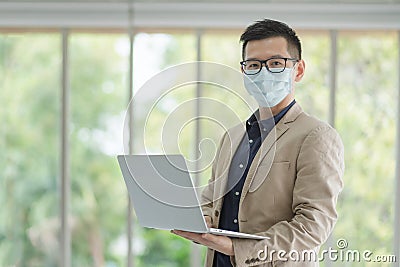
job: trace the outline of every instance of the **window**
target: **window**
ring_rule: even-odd
[[[127,219],[127,193],[115,156],[125,152],[123,132],[129,100],[129,35],[119,29],[103,29],[98,32],[89,30],[69,31],[69,79],[70,89],[69,136],[70,180],[71,266],[127,266],[127,224],[134,225],[133,252],[135,266],[201,266],[204,260],[205,249],[164,231],[146,229]],[[331,32],[326,29],[316,30],[305,29],[298,32],[302,41],[306,72],[304,78],[297,86],[296,99],[305,111],[325,121],[330,120],[332,54],[336,60],[336,84],[334,125],[342,137],[345,147],[345,187],[338,201],[339,218],[333,234],[325,247],[337,248],[336,241],[344,237],[350,250],[371,250],[375,256],[393,254],[393,228],[398,226],[395,221],[395,163],[396,123],[398,119],[399,33],[394,31],[361,31],[337,29],[337,51],[331,45]],[[60,210],[61,94],[62,57],[61,30],[57,28],[37,33],[8,30],[0,34],[0,118],[2,122],[0,129],[0,204],[0,266],[57,266],[59,261]],[[140,106],[133,105],[133,136],[135,153],[181,153],[194,162],[200,158],[199,165],[193,164],[193,168],[201,167],[203,171],[194,177],[199,185],[205,185],[210,175],[210,162],[224,130],[248,118],[256,106],[243,87],[239,63],[241,59],[240,29],[158,29],[144,27],[135,32],[133,47],[133,91]],[[187,80],[184,72],[177,72],[173,79],[164,79],[160,73],[176,70],[183,64],[192,67],[193,81],[168,88],[172,83]],[[327,260],[321,266],[369,266],[364,262],[359,263]],[[198,65],[197,60],[205,61]]]
[[[345,147],[346,168],[344,181],[345,187],[338,204],[340,217],[335,232],[335,238],[346,238],[351,249],[370,250],[376,255],[386,255],[393,254],[393,238],[395,189],[395,153],[394,149],[395,143],[398,90],[397,79],[399,71],[397,62],[398,45],[395,32],[379,33],[370,32],[362,33],[343,32],[339,34],[338,51],[338,64],[337,127],[342,137]]]
[[[0,117],[2,124],[0,131],[0,167],[1,171],[0,202],[2,207],[0,211],[0,266],[11,266],[17,263],[22,266],[55,266],[58,260],[59,210],[59,179],[60,91],[60,79],[61,61],[60,38],[58,34],[10,34],[0,34],[0,102],[1,107]]]

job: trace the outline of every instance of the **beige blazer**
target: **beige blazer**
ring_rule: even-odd
[[[344,151],[342,142],[336,131],[329,125],[303,112],[299,104],[294,104],[263,142],[251,165],[243,187],[239,207],[238,221],[240,232],[254,233],[271,238],[259,241],[255,240],[233,238],[234,256],[230,258],[234,266],[318,266],[318,256],[319,247],[326,241],[332,230],[337,219],[336,204],[338,196],[343,187],[342,177],[344,170]],[[239,144],[245,133],[245,125],[241,124],[227,131],[221,141],[212,170],[212,176],[207,186],[202,192],[202,206],[204,214],[212,218],[213,227],[218,227],[221,208],[231,160]],[[211,267],[215,251],[208,249],[205,266]],[[307,253],[310,249],[316,253],[316,260],[312,259],[311,252]],[[305,258],[306,262],[298,262]],[[280,249],[284,251],[279,254]]]

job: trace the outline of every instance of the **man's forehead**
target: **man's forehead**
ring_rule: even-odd
[[[285,38],[281,36],[273,36],[275,37],[270,37],[261,39],[251,40],[247,42],[247,46],[257,44],[264,44],[266,45],[271,44],[275,44],[277,45],[286,47],[287,46],[287,42]]]
[[[261,53],[269,54],[267,55],[270,57],[287,57],[289,53],[288,51],[287,40],[282,37],[269,37],[271,38],[266,38],[258,40],[252,40],[247,43],[245,50],[246,54]]]

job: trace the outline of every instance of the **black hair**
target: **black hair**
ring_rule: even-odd
[[[242,47],[242,57],[244,61],[245,49],[248,42],[254,40],[261,40],[266,38],[277,37],[282,37],[286,40],[288,45],[287,49],[289,53],[292,57],[297,59],[301,59],[302,50],[300,40],[295,31],[286,24],[282,22],[277,21],[268,19],[263,19],[265,20],[257,21],[253,24],[247,27],[243,34],[242,34],[239,41],[243,42]]]

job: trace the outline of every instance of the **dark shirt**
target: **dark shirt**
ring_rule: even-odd
[[[229,171],[227,187],[227,193],[224,198],[223,205],[220,214],[220,219],[218,228],[228,230],[239,232],[238,215],[240,198],[245,180],[252,162],[266,136],[268,135],[273,128],[286,113],[295,103],[294,99],[286,108],[272,118],[266,120],[258,121],[259,113],[258,109],[246,122],[246,133],[240,143],[232,160]],[[231,267],[230,257],[215,250],[213,265],[213,267]]]

